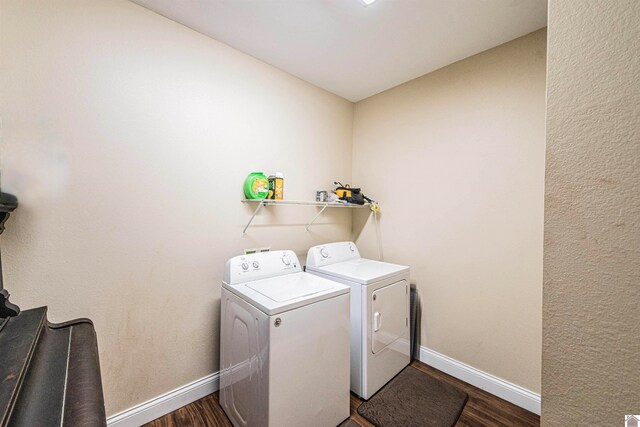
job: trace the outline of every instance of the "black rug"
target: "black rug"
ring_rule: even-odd
[[[468,397],[466,393],[450,385],[432,377],[411,366],[408,366],[370,399],[359,406],[357,412],[378,427],[451,427],[456,423],[463,409]]]

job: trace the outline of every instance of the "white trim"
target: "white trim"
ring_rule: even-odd
[[[532,412],[540,416],[541,400],[540,395],[463,363],[425,347],[420,346],[420,361],[452,376],[468,383]],[[149,422],[214,392],[219,390],[219,371],[183,386],[112,416],[107,419],[107,427],[137,427]]]
[[[214,392],[219,390],[219,371],[193,382],[177,388],[169,392],[140,404],[107,418],[107,427],[138,427],[197,400]]]
[[[541,395],[531,391],[473,367],[420,345],[420,361],[429,365],[439,370],[499,397],[538,415],[541,413]]]

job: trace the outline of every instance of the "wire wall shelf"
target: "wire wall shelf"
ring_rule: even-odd
[[[307,232],[311,226],[322,214],[326,208],[370,208],[371,204],[367,203],[363,205],[354,204],[338,201],[326,201],[328,202],[312,201],[284,200],[262,199],[241,199],[242,203],[257,204],[252,216],[247,223],[243,230],[243,235],[245,235],[252,222],[262,208],[266,206],[316,206],[322,208],[306,226]]]

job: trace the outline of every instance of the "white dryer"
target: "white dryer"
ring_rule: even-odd
[[[334,427],[349,417],[349,287],[344,285],[303,272],[296,256],[292,251],[274,251],[235,257],[227,262],[222,286],[220,359],[221,366],[220,389],[220,404],[235,427],[273,426],[311,426]]]
[[[350,376],[351,390],[358,395],[367,400],[406,366],[410,363],[409,298],[409,267],[361,258],[357,248],[353,242],[340,242],[312,247],[308,252],[306,272],[349,285],[351,289],[351,335]]]

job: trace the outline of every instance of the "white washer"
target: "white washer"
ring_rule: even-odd
[[[409,300],[409,267],[361,258],[357,248],[353,242],[340,242],[312,247],[308,252],[306,271],[313,274],[351,286],[351,345],[350,372],[351,390],[358,395],[367,400],[406,366],[410,363]]]
[[[227,262],[222,286],[220,359],[221,365],[220,390],[220,404],[234,426],[311,426],[334,427],[349,417],[350,404],[349,387],[349,287],[344,285],[303,272],[296,256],[292,251],[273,251],[236,257]]]

